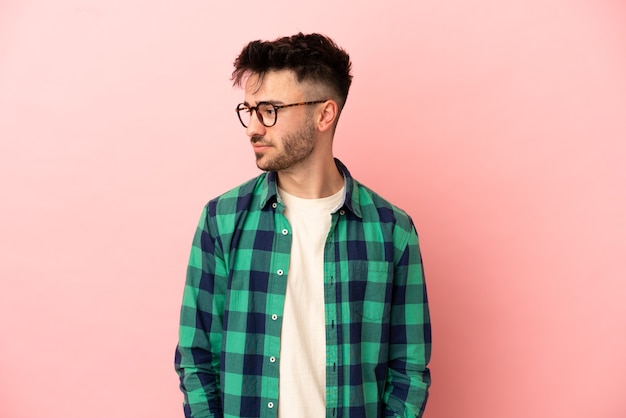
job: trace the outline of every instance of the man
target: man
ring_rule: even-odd
[[[179,342],[176,354],[176,366],[184,396],[184,414],[189,417],[409,417],[422,417],[430,386],[429,363],[431,338],[428,306],[417,235],[411,217],[353,179],[344,165],[333,157],[332,146],[335,129],[352,80],[349,55],[328,38],[318,34],[299,34],[269,42],[254,41],[247,45],[235,61],[234,83],[245,88],[245,98],[236,111],[251,143],[261,175],[209,202],[204,209],[192,246],[182,307]]]

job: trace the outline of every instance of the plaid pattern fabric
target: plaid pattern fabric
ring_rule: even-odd
[[[290,259],[291,231],[277,192],[276,173],[269,171],[209,202],[204,208],[192,246],[181,312],[179,341],[176,352],[175,364],[184,396],[184,409],[186,417],[276,417],[280,402],[278,395],[281,321]],[[345,178],[346,196],[344,205],[333,214],[324,255],[324,276],[327,374],[326,417],[422,417],[430,384],[428,365],[431,348],[430,320],[417,233],[410,217],[352,178],[343,164],[335,160]]]

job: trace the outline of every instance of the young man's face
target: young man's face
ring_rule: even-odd
[[[251,114],[246,133],[250,139],[256,158],[256,164],[261,170],[270,171],[278,171],[296,168],[304,163],[311,155],[315,146],[316,129],[313,118],[313,106],[298,106],[283,108],[277,110],[275,126],[267,127],[260,122],[255,112]],[[302,84],[298,83],[293,72],[289,70],[267,72],[260,80],[257,74],[253,74],[246,80],[244,103],[251,107],[256,107],[259,102],[268,102],[276,105],[280,105],[311,101],[321,99],[317,97],[308,97],[307,90]]]

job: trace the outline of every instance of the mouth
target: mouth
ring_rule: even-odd
[[[253,149],[256,151],[263,150],[269,148],[270,146],[269,144],[257,143],[252,143]]]

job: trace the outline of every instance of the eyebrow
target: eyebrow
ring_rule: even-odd
[[[269,103],[275,105],[282,105],[285,103],[282,101],[278,100],[274,100],[268,99],[270,100],[262,100],[258,102],[257,103],[257,107],[259,103]],[[256,107],[254,106],[250,106],[250,104],[246,101],[244,101],[243,104],[248,107]]]

